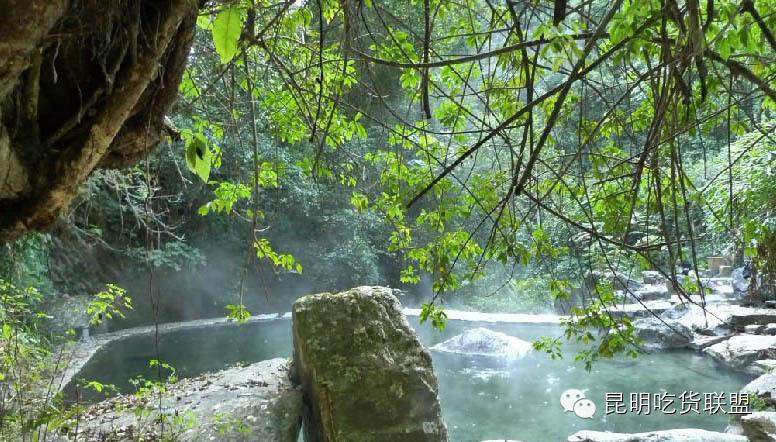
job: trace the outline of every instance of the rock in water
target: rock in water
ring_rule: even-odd
[[[660,318],[666,320],[673,320],[682,324],[697,333],[710,336],[715,335],[726,335],[730,333],[726,324],[730,316],[729,312],[720,308],[709,306],[705,310],[699,306],[691,304],[678,304],[660,314]]]
[[[776,373],[771,372],[762,375],[752,381],[741,389],[741,393],[753,394],[764,400],[767,405],[771,406],[776,404]]]
[[[758,376],[776,371],[776,359],[765,359],[761,360],[756,360],[750,365],[744,368],[744,372],[745,371],[750,374],[758,375]]]
[[[404,316],[400,304],[387,287],[359,287],[337,294],[323,293],[299,298],[293,306],[294,361],[297,379],[303,386],[305,409],[304,430],[306,442],[436,442],[449,440],[437,396],[438,388],[430,354],[420,342]]]
[[[711,346],[705,349],[704,352],[710,355],[715,359],[729,366],[736,368],[743,368],[751,364],[756,360],[769,359],[776,359],[776,336],[746,335],[735,335],[727,340]]]
[[[580,431],[568,437],[568,442],[745,442],[748,440],[745,436],[714,432],[700,429],[689,429],[677,429],[640,433],[615,433],[596,431]]]
[[[637,335],[643,339],[644,343],[644,348],[650,351],[671,348],[680,348],[688,346],[693,338],[693,332],[689,327],[675,320],[669,319],[660,319],[652,317],[635,320],[632,324],[635,327]]]
[[[750,442],[769,442],[776,441],[776,412],[765,412],[759,411],[741,417],[741,423],[744,433]]]
[[[432,350],[450,353],[469,355],[485,356],[512,359],[523,357],[532,350],[532,344],[512,336],[484,328],[474,328],[467,331],[432,347]]]

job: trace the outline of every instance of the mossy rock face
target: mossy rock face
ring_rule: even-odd
[[[48,317],[42,323],[44,331],[55,336],[65,336],[68,329],[74,329],[77,333],[80,329],[90,327],[90,321],[91,317],[87,312],[90,296],[84,295],[79,295],[75,296],[62,296],[48,302],[43,308]]]
[[[306,408],[305,437],[308,442],[418,442],[447,441],[447,432],[442,417],[437,395],[438,387],[429,352],[422,345],[401,311],[401,305],[387,287],[359,287],[338,294],[322,293],[301,298],[293,305],[294,359],[298,378],[303,387]]]

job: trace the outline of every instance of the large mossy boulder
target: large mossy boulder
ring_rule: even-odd
[[[306,296],[296,301],[293,307],[294,362],[297,380],[302,384],[305,408],[304,430],[306,442],[428,442],[447,441],[447,433],[437,396],[438,388],[430,354],[422,345],[402,312],[401,305],[387,287],[359,287],[337,294],[326,293]]]

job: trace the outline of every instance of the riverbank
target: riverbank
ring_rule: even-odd
[[[276,358],[244,366],[233,367],[213,373],[208,373],[164,385],[164,392],[152,389],[141,395],[120,395],[90,406],[78,416],[79,425],[64,434],[50,435],[45,439],[51,442],[81,441],[156,440],[160,421],[164,422],[166,440],[185,441],[221,440],[236,441],[296,441],[302,417],[302,394],[299,387],[292,385],[289,374],[290,361],[282,358]]]

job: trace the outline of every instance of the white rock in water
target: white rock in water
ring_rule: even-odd
[[[756,360],[750,365],[744,368],[744,371],[751,374],[758,375],[758,376],[776,371],[776,359],[765,359],[761,360]]]
[[[652,317],[635,320],[632,324],[635,328],[636,334],[644,340],[644,348],[651,351],[661,349],[686,347],[693,340],[693,331],[687,326],[678,321],[670,319],[660,319]]]
[[[773,404],[776,403],[776,374],[768,372],[762,375],[752,381],[741,389],[741,393],[754,394],[763,399],[769,404]]]
[[[751,325],[746,325],[744,328],[744,332],[748,334],[761,334],[761,333],[765,328],[765,326],[757,324],[749,324]]]
[[[726,336],[706,336],[699,334],[694,334],[694,340],[689,343],[688,347],[694,350],[700,351],[706,348],[723,341],[729,338]]]
[[[729,318],[730,314],[720,310],[720,307],[712,306],[708,306],[705,312],[701,306],[689,304],[680,304],[670,308],[661,314],[660,317],[665,320],[671,319],[676,321],[696,332],[706,335],[722,335],[730,333],[725,327],[725,321]]]
[[[748,335],[736,335],[727,340],[711,346],[707,348],[703,351],[724,364],[737,368],[744,368],[757,360],[766,359],[772,359],[776,358],[776,336],[754,335]]]
[[[494,331],[484,328],[474,328],[467,331],[432,347],[432,350],[443,352],[460,354],[507,358],[518,358],[523,357],[532,351],[532,344],[515,337],[499,332]]]
[[[640,433],[615,433],[595,431],[580,431],[568,437],[568,442],[747,442],[746,436],[715,432],[699,429],[673,429],[669,430]]]

